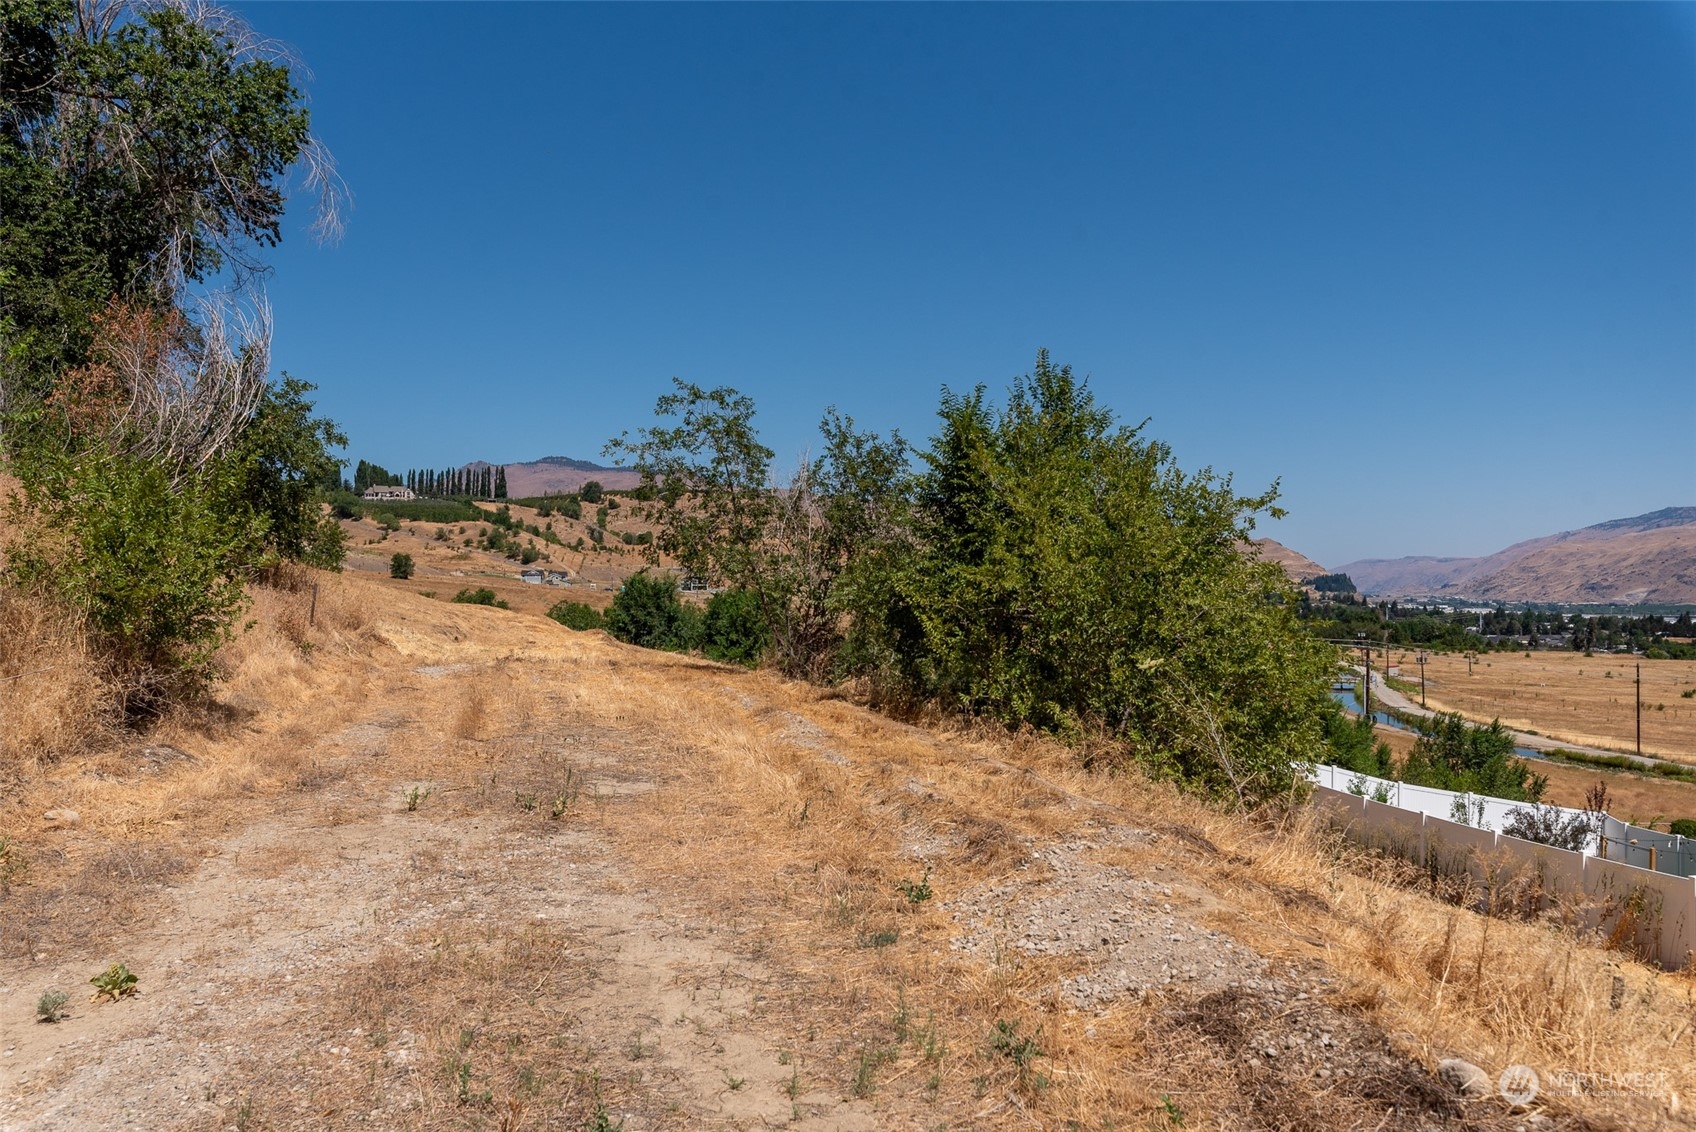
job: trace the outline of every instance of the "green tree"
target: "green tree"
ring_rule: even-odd
[[[759,601],[755,594],[744,590],[727,590],[713,595],[707,604],[701,628],[701,644],[704,654],[713,659],[754,665],[766,649],[770,638],[770,632],[762,616]]]
[[[409,579],[414,576],[415,568],[414,561],[409,554],[397,552],[392,556],[390,566],[390,577],[396,579]]]
[[[579,492],[579,496],[582,501],[592,504],[598,504],[603,500],[604,490],[600,482],[593,480],[589,480],[583,484]]]
[[[912,552],[890,566],[890,583],[854,609],[896,680],[917,698],[936,698],[965,710],[1069,734],[1101,733],[1154,769],[1249,805],[1291,787],[1295,769],[1324,751],[1325,685],[1335,652],[1305,635],[1295,619],[1296,594],[1278,567],[1242,553],[1258,514],[1278,515],[1276,486],[1256,495],[1238,495],[1229,477],[1182,472],[1165,445],[1142,438],[1141,427],[1119,427],[1068,368],[1054,366],[1043,351],[1033,374],[1015,383],[1004,411],[992,411],[981,387],[968,396],[944,395],[941,432],[931,445],[917,489]]]
[[[196,21],[187,8],[136,3],[80,4],[74,0],[7,0],[0,16],[0,263],[5,264],[0,309],[7,345],[0,382],[15,427],[50,393],[60,372],[86,361],[93,341],[93,319],[113,295],[157,306],[175,305],[183,285],[222,273],[238,282],[263,270],[257,253],[278,242],[288,167],[303,162],[313,187],[330,191],[320,218],[326,231],[336,226],[334,170],[309,133],[309,116],[285,62],[228,16]]]
[[[708,390],[673,378],[675,391],[657,399],[656,416],[675,422],[641,430],[633,442],[625,435],[608,443],[606,454],[633,463],[644,485],[654,490],[659,532],[649,559],[656,562],[661,552],[674,558],[690,573],[713,583],[761,592],[762,608],[767,604],[761,585],[761,551],[774,506],[768,478],[771,450],[760,443],[753,422],[755,408],[751,399],[726,386]]]
[[[493,485],[493,497],[503,499],[508,497],[508,488],[505,468],[502,466],[495,470]]]
[[[686,649],[690,644],[691,626],[679,597],[676,579],[643,570],[627,578],[615,597],[606,617],[606,629],[619,640],[647,648],[677,650]]]
[[[333,421],[312,416],[313,404],[306,396],[316,387],[285,373],[280,381],[267,387],[250,423],[240,432],[230,456],[232,467],[231,493],[226,505],[233,511],[246,509],[262,521],[262,539],[250,552],[253,562],[262,566],[277,559],[300,562],[323,569],[340,570],[345,552],[342,528],[319,506],[324,483],[338,481],[343,462],[333,457],[330,450],[348,443]]]

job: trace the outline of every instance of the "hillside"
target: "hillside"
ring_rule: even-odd
[[[639,475],[633,470],[602,466],[592,462],[559,456],[547,456],[531,462],[505,464],[509,496],[516,498],[574,492],[591,480],[599,482],[604,488],[623,490],[635,488],[639,483]],[[469,465],[474,469],[489,466],[481,461]]]
[[[1270,538],[1253,539],[1253,546],[1257,548],[1262,558],[1280,565],[1292,581],[1299,582],[1328,573],[1323,566]]]
[[[1517,543],[1491,555],[1474,558],[1413,557],[1359,560],[1336,568],[1349,574],[1363,593],[1381,596],[1471,598],[1511,602],[1630,603],[1696,604],[1696,507],[1674,507]]]
[[[1526,1124],[1498,1098],[1463,1102],[1431,1072],[1440,1058],[1459,1054],[1496,1073],[1512,1062],[1590,1073],[1665,1072],[1663,1088],[1696,1089],[1684,983],[1548,928],[1459,910],[1300,820],[1276,826],[1240,820],[1139,775],[1086,773],[1072,750],[1041,739],[896,722],[821,688],[570,631],[524,612],[451,605],[354,573],[254,591],[253,628],[225,648],[218,710],[168,719],[145,738],[47,764],[0,799],[8,855],[0,886],[0,1005],[10,1018],[0,1124],[17,1132],[130,1123],[153,1128],[691,1128],[1128,1127],[1502,1130]],[[1569,1096],[1539,1097],[1539,1129],[1673,1128],[1665,1094]],[[139,996],[94,1005],[76,990],[114,961],[139,977]],[[20,1026],[43,989],[72,991],[63,1022]]]

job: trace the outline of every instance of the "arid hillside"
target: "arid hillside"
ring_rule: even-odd
[[[622,490],[635,488],[641,480],[636,472],[626,468],[614,468],[567,457],[551,456],[528,462],[505,464],[509,496],[517,498],[578,491],[589,481],[599,482],[604,488]],[[473,469],[488,466],[481,461],[470,465]]]
[[[382,578],[300,574],[253,593],[252,628],[225,649],[216,703],[151,730],[8,765],[0,811],[0,1000],[6,1063],[0,1122],[6,1129],[594,1129],[799,1128],[1645,1129],[1687,1126],[1679,1098],[1696,1086],[1696,985],[1579,938],[1556,913],[1531,922],[1463,910],[1471,898],[1336,841],[1304,816],[1248,821],[1136,774],[1083,771],[1076,749],[935,720],[893,721],[834,691],[571,631],[530,613],[444,603]],[[1523,1062],[1546,1084],[1530,1109],[1491,1095],[1468,1100],[1434,1070],[1455,1055],[1496,1074]],[[136,994],[91,1003],[88,979],[120,962],[137,977]],[[1561,1074],[1637,1074],[1635,1090],[1608,1096]],[[31,1022],[42,994],[65,992],[61,1021]]]
[[[1257,548],[1262,558],[1280,565],[1293,582],[1301,582],[1327,573],[1324,567],[1296,551],[1270,538],[1254,539],[1252,545]]]
[[[1363,593],[1387,596],[1434,596],[1510,601],[1589,603],[1696,603],[1696,507],[1676,507],[1519,543],[1480,559],[1416,557],[1360,560],[1337,568],[1349,574]]]

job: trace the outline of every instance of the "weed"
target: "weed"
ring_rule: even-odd
[[[1161,1094],[1162,1110],[1170,1127],[1183,1127],[1185,1122],[1185,1115],[1181,1107],[1176,1104],[1168,1094]]]
[[[899,939],[899,932],[895,930],[883,930],[875,932],[864,934],[859,938],[859,947],[867,949],[880,948],[894,944]]]
[[[745,1078],[734,1077],[726,1073],[725,1080],[728,1087],[731,1091],[738,1091],[745,1085]]]
[[[803,803],[799,813],[797,823],[797,827],[805,826],[810,815],[810,798]]]
[[[1014,1063],[1018,1071],[1019,1084],[1039,1090],[1045,1089],[1048,1083],[1044,1075],[1032,1072],[1032,1063],[1044,1054],[1033,1037],[1020,1034],[1020,1023],[1016,1020],[998,1020],[990,1040],[991,1049],[1006,1057]]]
[[[911,905],[917,905],[930,900],[934,893],[929,881],[931,869],[927,867],[922,878],[916,882],[905,878],[898,882],[896,887]]]
[[[427,799],[433,792],[432,788],[415,786],[408,790],[405,796],[407,812],[416,812],[423,801]]]
[[[46,1023],[55,1023],[65,1017],[63,1008],[69,997],[67,993],[56,989],[49,989],[41,994],[36,1005],[36,1013],[38,1021]]]
[[[96,987],[96,992],[90,1000],[97,1003],[102,997],[110,997],[114,1003],[126,996],[136,993],[137,978],[123,963],[114,963],[105,971],[91,978],[89,982]]]
[[[791,1062],[792,1056],[789,1050],[783,1050],[778,1053],[777,1060],[778,1064],[788,1066]]]
[[[909,1013],[903,988],[899,993],[898,1001],[892,1021],[892,1026],[896,1042],[900,1044],[907,1041],[909,1034]]]
[[[792,1071],[790,1079],[786,1082],[785,1091],[792,1101],[797,1100],[802,1091],[802,1085],[797,1066]]]
[[[460,1105],[488,1106],[492,1101],[492,1090],[486,1090],[480,1093],[471,1092],[470,1085],[473,1070],[470,1061],[457,1060],[456,1074],[458,1085],[457,1100]]]
[[[640,1060],[653,1055],[657,1048],[657,1043],[653,1045],[645,1045],[640,1031],[633,1038],[628,1053],[630,1060]]]
[[[237,1132],[247,1132],[253,1126],[254,1110],[254,1104],[251,1096],[244,1096],[237,1108],[234,1121],[234,1126]]]
[[[538,796],[534,793],[526,793],[520,792],[515,794],[515,801],[518,806],[526,812],[531,812],[535,810],[538,800]]]
[[[550,808],[550,815],[553,820],[560,820],[577,801],[580,790],[574,771],[567,768],[563,789],[555,795]]]
[[[27,872],[27,863],[18,851],[17,843],[9,838],[0,835],[0,892],[6,891],[10,886]]]
[[[858,1098],[865,1099],[873,1095],[876,1087],[875,1076],[877,1069],[887,1062],[894,1059],[895,1052],[892,1048],[881,1046],[876,1047],[868,1046],[863,1048],[857,1060],[856,1076],[853,1086],[853,1095]]]
[[[914,1031],[913,1036],[926,1062],[938,1063],[947,1050],[938,1030],[933,1012],[927,1015],[927,1022],[925,1026]]]

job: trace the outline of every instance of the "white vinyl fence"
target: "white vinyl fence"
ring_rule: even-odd
[[[1471,875],[1492,905],[1499,894],[1540,907],[1558,904],[1572,910],[1585,926],[1672,970],[1687,966],[1696,943],[1696,879],[1652,870],[1606,856],[1553,848],[1410,808],[1382,802],[1322,783],[1315,788],[1314,805],[1352,840],[1405,858],[1438,873]],[[1632,828],[1616,822],[1613,835],[1605,824],[1597,849],[1614,846],[1617,834]],[[1428,789],[1403,786],[1403,798],[1418,799],[1406,791]],[[1358,775],[1338,770],[1352,782]]]

